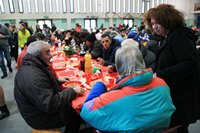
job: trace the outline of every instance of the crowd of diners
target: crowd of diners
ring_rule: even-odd
[[[0,79],[6,78],[8,74],[4,59],[6,59],[9,72],[13,71],[11,65],[12,57],[15,61],[17,69],[14,86],[14,94],[20,113],[27,123],[34,131],[43,130],[58,129],[64,126],[66,127],[65,132],[70,132],[75,133],[80,132],[80,124],[84,121],[93,128],[103,132],[161,132],[173,127],[177,127],[177,133],[187,133],[189,124],[196,122],[200,115],[199,99],[200,95],[199,85],[200,67],[199,60],[200,62],[200,46],[197,34],[197,30],[192,27],[186,27],[183,14],[176,9],[172,5],[162,4],[146,12],[140,27],[134,25],[130,27],[124,24],[115,25],[107,28],[102,26],[89,31],[83,28],[77,23],[73,29],[61,31],[54,23],[51,28],[44,24],[42,30],[37,23],[35,32],[26,22],[21,21],[19,24],[19,31],[14,24],[0,25],[0,64],[3,74]],[[84,90],[80,87],[70,88],[61,91],[59,87],[59,83],[70,81],[67,76],[58,79],[49,71],[48,67],[52,58],[50,50],[51,46],[61,47],[71,46],[75,46],[77,55],[84,51],[89,51],[94,59],[98,61],[101,65],[107,66],[107,72],[117,72],[119,76],[114,87],[108,92],[106,86],[103,82],[97,82],[93,87],[84,103],[80,115],[71,107],[71,101],[77,97],[84,94]],[[9,112],[4,101],[0,108],[2,112],[8,112],[0,115],[2,119],[9,116]],[[20,49],[20,54],[17,49]],[[6,108],[5,111],[1,108]]]

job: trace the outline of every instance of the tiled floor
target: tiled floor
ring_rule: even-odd
[[[18,110],[16,103],[14,99],[13,93],[14,83],[14,78],[16,73],[16,69],[14,69],[13,70],[13,73],[8,73],[8,77],[7,77],[4,79],[0,79],[0,83],[3,87],[4,89],[4,91],[6,102],[10,111],[10,116],[2,120],[0,120],[0,133],[31,133],[31,129],[25,122],[21,116]],[[189,129],[190,133],[200,133],[200,121],[199,121],[194,124],[190,125]],[[0,71],[0,77],[2,74],[1,69]],[[13,62],[13,67],[14,68],[14,64]]]

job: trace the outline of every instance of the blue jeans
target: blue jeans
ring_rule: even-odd
[[[0,45],[0,66],[3,73],[3,74],[7,74],[7,70],[4,62],[4,56],[5,56],[7,63],[7,67],[10,68],[11,68],[11,59],[9,49],[9,45]]]

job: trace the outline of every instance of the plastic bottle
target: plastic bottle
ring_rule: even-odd
[[[86,82],[89,86],[91,81],[92,67],[91,58],[92,58],[91,54],[88,52],[87,52],[84,57],[85,61],[85,68]]]

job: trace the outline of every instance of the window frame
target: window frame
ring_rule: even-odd
[[[97,28],[97,18],[84,18],[84,28],[85,26],[85,21],[88,20],[90,21],[90,31],[92,27],[91,26],[91,21],[94,20],[95,20],[95,24]]]
[[[14,5],[13,0],[8,0],[9,7],[10,13],[15,13]],[[12,1],[12,5],[13,11],[11,11],[11,5],[10,1]]]
[[[18,0],[17,2],[18,2],[19,13],[24,13],[23,4],[22,0]],[[20,2],[21,4],[21,10],[20,7]]]

